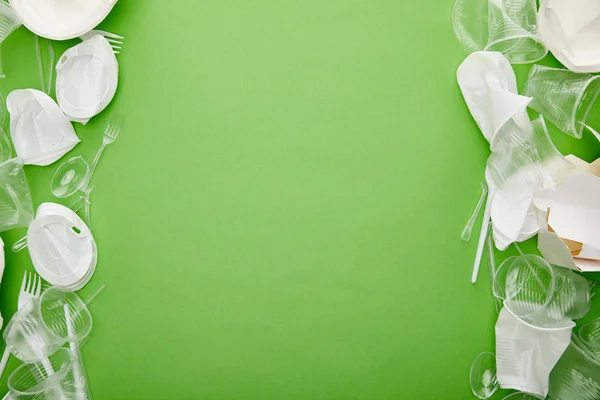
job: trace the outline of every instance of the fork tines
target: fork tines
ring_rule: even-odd
[[[105,135],[112,138],[116,138],[120,132],[121,129],[123,125],[123,121],[120,117],[116,117],[108,124],[105,130]]]

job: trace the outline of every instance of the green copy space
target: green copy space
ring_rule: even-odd
[[[91,337],[82,350],[94,398],[98,399],[319,400],[472,399],[467,376],[471,362],[479,352],[494,351],[495,312],[484,263],[477,286],[469,284],[476,242],[463,243],[459,236],[477,200],[489,147],[469,114],[456,83],[455,71],[466,55],[454,38],[451,22],[452,1],[352,0],[219,0],[121,0],[100,28],[126,36],[120,62],[120,91],[108,110],[85,126],[74,124],[82,142],[66,156],[81,155],[91,162],[112,113],[124,114],[127,123],[116,143],[107,148],[93,179],[92,229],[100,251],[96,275],[80,295],[86,299],[104,283],[108,287],[90,306],[94,321]],[[33,35],[22,27],[1,46],[6,77],[0,84],[4,96],[16,88],[40,88]],[[14,311],[24,270],[33,270],[27,251],[14,254],[8,249],[26,230],[4,232],[7,265],[0,292],[1,310],[6,323]],[[47,167],[26,167],[36,205],[55,200],[48,187],[59,162]],[[553,131],[561,150],[592,160],[599,156],[599,144],[587,134],[580,142]],[[5,391],[7,376],[19,363],[12,357],[0,385]],[[58,56],[79,41],[56,43]],[[520,85],[530,67],[517,68]],[[589,317],[600,316],[596,305]]]

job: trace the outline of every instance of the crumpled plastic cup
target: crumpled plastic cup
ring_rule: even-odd
[[[526,187],[533,193],[537,191],[554,187],[560,183],[565,176],[573,171],[574,167],[555,146],[550,137],[544,118],[540,117],[527,126],[518,126],[514,124],[506,124],[496,136],[492,144],[493,151],[487,162],[495,187],[502,188],[510,184],[511,178],[518,180],[518,184]]]
[[[565,350],[569,346],[572,330],[575,325],[572,321],[567,320],[555,325],[543,328],[528,323],[514,314],[505,306],[500,312],[495,328],[496,334],[497,377],[502,389],[513,389],[531,394],[544,399],[549,391],[549,375]]]
[[[29,185],[23,170],[23,165],[20,159],[16,158],[0,163],[0,232],[21,227],[27,227],[32,221],[34,216],[32,200]]]
[[[577,138],[581,138],[586,125],[586,121],[594,103],[600,93],[600,76],[584,73],[578,73],[563,69],[551,68],[535,64],[531,70],[524,91],[524,95],[534,98],[529,106],[542,115],[564,132]]]

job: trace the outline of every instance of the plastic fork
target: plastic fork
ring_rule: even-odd
[[[115,54],[120,54],[125,37],[108,32],[100,30],[93,30],[79,37],[83,41],[87,40],[96,35],[100,35],[106,38],[111,45]]]
[[[102,155],[105,148],[109,145],[113,143],[117,138],[123,125],[122,119],[116,117],[106,128],[104,132],[102,144],[99,149],[96,155],[88,172],[88,175],[85,180],[83,187],[86,188],[90,181],[96,168],[100,158]]]
[[[33,299],[40,297],[42,285],[42,280],[37,274],[33,273],[29,273],[25,271],[20,293],[18,299],[18,309],[20,309],[29,302]],[[5,348],[2,358],[0,361],[0,379],[7,364],[10,354],[9,348]]]

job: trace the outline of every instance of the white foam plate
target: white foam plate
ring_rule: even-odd
[[[54,40],[65,40],[75,38],[88,32],[102,22],[116,4],[117,0],[10,0],[10,4],[23,21],[24,25],[30,30],[39,36]]]

